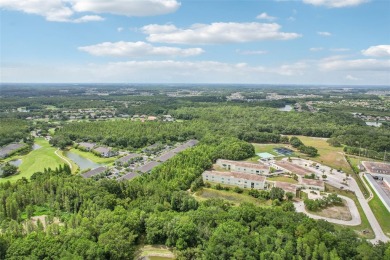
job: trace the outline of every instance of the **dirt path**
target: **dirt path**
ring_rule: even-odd
[[[72,164],[71,163],[68,159],[64,157],[59,154],[58,153],[59,149],[58,148],[55,152],[56,155],[63,160],[68,164],[71,170],[74,170],[72,168]]]

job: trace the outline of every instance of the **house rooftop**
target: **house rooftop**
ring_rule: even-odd
[[[86,148],[88,148],[93,149],[91,148],[95,147],[96,144],[94,143],[85,142],[81,142],[77,144],[80,144],[78,145]]]
[[[154,161],[152,161],[136,169],[136,171],[141,171],[139,172],[145,173],[151,171],[152,169],[160,164],[161,164],[161,163]]]
[[[125,163],[134,158],[140,157],[142,155],[136,154],[129,154],[125,156],[120,158],[117,160],[116,161],[116,162]]]
[[[98,147],[93,150],[100,153],[107,153],[111,151],[111,148],[107,147]]]
[[[227,177],[239,179],[243,179],[253,181],[257,181],[264,182],[266,179],[266,177],[254,174],[243,173],[237,172],[229,172],[211,171],[206,171],[202,174],[208,174],[216,176]]]
[[[97,168],[96,168],[87,172],[83,174],[82,175],[83,178],[89,178],[96,175],[100,174],[106,171],[107,169],[108,168],[102,166]]]
[[[287,161],[276,161],[275,164],[280,167],[285,169],[286,170],[299,175],[302,176],[304,176],[311,173],[311,171],[307,169],[289,162]]]
[[[275,187],[283,189],[286,192],[291,192],[295,194],[297,189],[297,185],[291,184],[289,183],[276,181],[275,183]]]
[[[386,163],[367,161],[363,161],[362,163],[363,165],[369,173],[390,174],[390,163]]]
[[[302,178],[301,183],[304,185],[309,185],[313,186],[324,187],[324,181],[320,180],[310,179]]]
[[[138,175],[132,172],[129,172],[119,178],[117,180],[119,181],[130,180],[138,176]]]

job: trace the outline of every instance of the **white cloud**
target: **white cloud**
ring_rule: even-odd
[[[317,32],[317,34],[321,36],[328,37],[332,35],[330,32]]]
[[[262,50],[241,50],[239,49],[235,51],[238,53],[244,55],[261,55],[266,54],[269,52]]]
[[[312,53],[313,52],[321,51],[325,48],[321,47],[313,47],[309,49]]]
[[[175,0],[112,0],[108,1],[94,0],[0,0],[0,7],[10,10],[20,11],[25,13],[39,15],[45,17],[47,21],[64,22],[73,22],[77,23],[95,21],[103,21],[102,17],[95,15],[86,15],[79,18],[73,17],[79,13],[83,13],[87,12],[94,13],[109,13],[118,15],[135,16],[150,16],[170,13],[176,11],[181,5]]]
[[[264,12],[255,17],[258,19],[261,19],[271,21],[273,21],[277,19],[277,17],[270,16],[266,13]]]
[[[337,57],[330,57],[323,60],[319,62],[319,67],[321,70],[325,70],[329,71],[333,70],[344,71],[386,71],[390,70],[390,60],[365,59],[344,60],[340,57],[336,56]]]
[[[78,12],[110,13],[115,15],[136,16],[150,16],[166,14],[174,12],[180,7],[180,3],[175,0],[112,0],[108,1],[94,0],[69,0],[73,3],[72,5],[74,10]]]
[[[390,57],[390,45],[379,45],[375,46],[372,46],[365,50],[363,50],[361,51],[363,55],[367,56],[378,57]]]
[[[125,29],[122,27],[118,27],[117,30],[117,32],[121,32]]]
[[[275,23],[236,23],[232,22],[228,23],[221,23],[203,24],[195,24],[187,29],[178,28],[173,25],[163,25],[153,24],[145,26],[142,29],[145,34],[149,34],[146,40],[153,42],[175,43],[182,44],[207,44],[230,43],[250,42],[254,41],[273,40],[287,40],[301,37],[301,35],[296,33],[290,33],[280,32],[281,26]]]
[[[368,0],[303,0],[303,2],[309,4],[317,6],[324,6],[332,8],[340,8],[344,7],[357,6],[364,3],[368,2]]]
[[[173,47],[167,47],[165,46],[157,47],[145,42],[127,42],[121,41],[119,42],[106,42],[94,45],[80,47],[78,48],[80,51],[84,51],[92,55],[97,56],[125,57],[132,57],[155,56],[179,56],[186,57],[199,55],[205,51],[200,48],[191,48],[185,49]]]
[[[360,79],[351,75],[348,75],[344,78],[351,81],[356,81],[360,80]]]
[[[291,64],[287,64],[280,66],[280,68],[276,70],[277,72],[278,73],[282,75],[289,76],[304,75],[307,67],[307,64],[304,62],[298,62]]]
[[[73,20],[74,23],[80,23],[96,21],[102,21],[106,20],[102,17],[97,15],[85,15],[87,16],[83,16],[80,18]]]

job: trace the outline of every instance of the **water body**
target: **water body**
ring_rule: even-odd
[[[290,105],[285,105],[285,107],[277,109],[280,111],[282,111],[287,112],[292,111],[293,107]]]
[[[36,150],[42,147],[43,146],[37,145],[39,144],[34,143],[32,147],[33,150]]]
[[[99,164],[92,161],[84,157],[69,151],[64,152],[64,155],[73,161],[79,166],[80,170],[91,169],[93,169],[105,165],[103,164]]]
[[[382,124],[383,123],[377,122],[366,122],[366,125],[371,126],[380,127]]]
[[[9,161],[10,164],[15,166],[19,167],[22,162],[22,159],[19,159],[15,160]]]

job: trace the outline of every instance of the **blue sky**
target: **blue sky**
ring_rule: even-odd
[[[0,60],[1,64],[0,82],[98,82],[165,83],[224,83],[295,84],[370,85],[390,85],[390,0],[300,0],[292,1],[274,0],[231,1],[219,0],[113,0],[109,1],[89,0],[0,0],[1,18]]]

